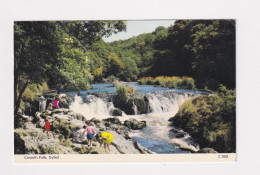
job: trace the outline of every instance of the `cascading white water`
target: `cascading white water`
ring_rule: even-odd
[[[187,100],[199,95],[200,94],[186,93],[179,93],[167,92],[157,92],[145,94],[148,100],[149,109],[149,113],[142,115],[138,115],[137,105],[133,104],[135,111],[135,115],[131,115],[127,116],[123,113],[123,117],[118,118],[122,121],[126,120],[130,118],[134,118],[138,120],[144,120],[147,122],[147,126],[143,130],[135,131],[135,133],[129,134],[133,137],[137,138],[137,141],[142,142],[141,138],[145,143],[143,144],[147,144],[153,143],[151,145],[156,147],[155,150],[161,146],[162,152],[169,152],[173,149],[178,149],[177,147],[173,148],[169,147],[170,143],[174,143],[180,147],[189,149],[195,151],[198,149],[194,145],[190,144],[189,139],[190,137],[187,133],[184,138],[170,138],[169,135],[171,127],[167,126],[169,125],[168,119],[173,116],[178,112],[180,106]],[[103,99],[97,97],[92,95],[89,95],[83,99],[83,98],[79,96],[75,96],[74,102],[71,104],[70,109],[85,116],[87,120],[96,117],[94,118],[100,119],[104,119],[110,117],[110,110],[115,109],[113,103]],[[178,153],[178,150],[173,151]]]
[[[84,118],[90,119],[96,117],[94,118],[102,119],[106,118],[110,116],[109,111],[114,108],[114,106],[112,102],[107,102],[102,100],[102,99],[92,95],[88,95],[85,100],[86,102],[82,99],[82,97],[76,95],[74,99],[74,102],[71,104],[70,109],[77,113],[81,114],[86,117]]]
[[[149,103],[150,109],[153,114],[157,114],[164,113],[166,112],[171,114],[173,116],[177,113],[179,108],[186,100],[190,99],[195,96],[196,96],[195,94],[191,94],[185,93],[180,94],[167,92],[159,92],[157,93],[150,93],[146,95],[149,101]]]
[[[185,101],[199,95],[195,94],[181,93],[182,94],[162,92],[155,93],[145,94],[149,101],[149,105],[151,113],[146,115],[138,116],[136,118],[147,121],[147,127],[141,131],[137,131],[130,136],[136,137],[138,141],[141,141],[140,138],[154,142],[155,149],[164,149],[163,147],[166,147],[162,152],[171,150],[172,148],[167,147],[167,144],[164,144],[159,148],[161,143],[176,143],[179,147],[187,149],[194,151],[198,151],[198,147],[196,147],[189,142],[190,137],[187,133],[184,138],[175,138],[173,139],[169,137],[169,133],[171,128],[167,125],[169,124],[168,119],[173,116],[177,113],[179,108]],[[150,149],[153,149],[151,145]]]

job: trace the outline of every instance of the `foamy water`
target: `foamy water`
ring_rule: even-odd
[[[173,138],[169,136],[170,130],[173,128],[169,126],[168,127],[169,123],[168,119],[173,116],[177,113],[180,106],[187,100],[199,95],[195,93],[181,93],[160,92],[148,93],[147,92],[146,96],[149,102],[150,113],[141,115],[126,115],[123,111],[123,115],[118,117],[122,123],[126,120],[133,118],[140,121],[145,119],[147,126],[141,130],[137,130],[130,133],[130,135],[135,141],[139,142],[142,146],[146,147],[154,152],[161,153],[167,153],[186,152],[179,149],[182,148],[197,151],[199,148],[193,144],[192,140],[186,132],[185,137],[181,138]],[[96,118],[101,120],[110,117],[110,110],[115,108],[112,102],[108,102],[107,100],[96,97],[92,95],[87,95],[84,100],[81,96],[76,95],[73,102],[70,107],[70,109],[85,116],[86,119]],[[135,114],[138,114],[137,107],[135,106]]]

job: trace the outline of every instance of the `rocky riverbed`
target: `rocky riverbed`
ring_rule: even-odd
[[[59,96],[61,109],[41,113],[37,111],[39,103],[37,101],[39,97],[35,98],[34,103],[28,103],[25,112],[14,116],[14,150],[15,154],[108,154],[110,153],[101,146],[94,136],[94,140],[93,147],[90,147],[86,144],[74,142],[72,138],[72,132],[81,129],[85,125],[89,125],[91,121],[94,123],[97,132],[108,131],[115,137],[111,145],[111,154],[154,154],[155,152],[160,153],[157,149],[147,147],[142,141],[140,146],[138,139],[134,138],[136,134],[145,131],[149,134],[152,127],[149,125],[153,124],[158,130],[158,123],[153,122],[163,122],[159,118],[155,118],[154,121],[147,120],[144,116],[138,118],[134,118],[134,115],[125,116],[125,109],[128,105],[117,106],[116,103],[121,104],[115,98],[113,101],[116,107],[112,108],[108,108],[104,118],[93,118],[95,115],[86,110],[84,113],[80,112],[75,112],[73,105],[77,99],[72,99],[69,95],[61,94]],[[177,145],[181,151],[194,153],[197,152],[214,153],[214,149],[194,149],[194,144],[189,145],[189,139],[187,134],[181,130],[171,129],[159,138],[163,138],[169,134],[169,138],[172,139],[172,143],[167,143],[167,146],[173,148],[164,153],[176,152],[176,148],[172,147],[172,144]],[[160,102],[155,98],[157,97],[150,94],[141,98],[127,99],[123,104],[129,104],[128,108],[132,110],[137,109],[135,112],[140,114],[149,112],[151,109],[147,106],[153,107],[153,102]],[[88,95],[89,97],[82,99],[87,101],[78,102],[88,106],[83,106],[84,108],[89,107],[99,102],[96,107],[99,108],[110,106],[109,102],[106,103],[94,95]],[[57,94],[52,92],[43,94],[46,99],[47,104],[53,100]],[[50,138],[49,140],[45,129],[45,120],[47,117],[50,122]],[[170,106],[159,104],[164,108],[151,108],[157,112],[161,112],[168,108],[173,108]],[[170,97],[178,101],[178,96],[174,96],[174,94],[169,94]],[[161,146],[161,143],[151,142],[155,146]],[[166,98],[160,94],[155,94],[157,95],[165,100]],[[167,120],[165,126],[163,123],[163,128],[168,127]],[[158,136],[152,136],[152,140]],[[148,115],[149,118],[153,119],[153,117]],[[182,142],[187,142],[188,146],[185,144]],[[150,137],[148,137],[148,143]]]
[[[132,119],[127,120],[122,123],[120,121],[116,116],[101,120],[94,118],[87,120],[83,115],[76,113],[69,109],[62,108],[52,111],[48,111],[44,113],[36,112],[34,116],[22,115],[17,116],[19,119],[19,127],[15,128],[14,132],[15,150],[14,149],[15,154],[106,154],[110,153],[101,146],[94,137],[93,147],[90,147],[86,144],[74,142],[71,135],[72,131],[75,131],[92,122],[94,123],[97,132],[106,131],[110,132],[115,137],[111,145],[111,154],[151,154],[153,153],[134,141],[129,137],[129,133],[134,129],[141,129],[146,126],[145,122]],[[45,131],[45,120],[47,117],[51,124],[50,131],[50,138],[49,140]],[[66,100],[63,100],[68,98],[62,95],[61,100],[63,104],[67,104]],[[68,107],[68,105],[64,105],[64,107]]]

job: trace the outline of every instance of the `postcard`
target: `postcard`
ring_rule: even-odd
[[[162,162],[236,162],[236,21],[232,19],[207,19],[202,20],[188,19],[166,19],[164,20],[91,20],[69,21],[14,21],[14,119],[14,163],[89,163]]]

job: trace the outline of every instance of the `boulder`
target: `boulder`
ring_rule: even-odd
[[[177,138],[182,138],[186,135],[183,133],[178,133],[174,136]]]
[[[146,127],[146,121],[139,121],[133,118],[128,119],[130,120],[125,120],[124,123],[124,125],[131,129],[135,130],[142,129],[145,127]]]
[[[145,114],[149,112],[149,101],[145,95],[144,97],[140,98],[135,98],[134,101],[135,106],[136,104],[137,109],[140,114]]]
[[[85,119],[85,118],[82,114],[76,113],[76,118],[81,121],[84,121]]]
[[[107,126],[107,127],[113,124],[118,124],[116,125],[120,124],[121,126],[121,123],[119,119],[115,117],[111,118],[108,118],[103,120],[105,126]]]
[[[116,108],[118,108],[123,111],[128,115],[133,115],[135,114],[134,105],[134,99],[132,99],[128,97],[122,97],[117,95],[114,97],[114,101],[113,103]]]
[[[92,122],[95,124],[102,122],[100,120],[96,118],[93,118],[89,121]]]
[[[68,95],[63,95],[65,96],[61,96],[59,102],[59,107],[62,108],[67,108],[67,110],[73,101]]]
[[[178,133],[178,130],[174,128],[170,130],[170,132],[177,133]]]
[[[110,113],[111,116],[122,116],[122,110],[121,110],[117,108],[115,109],[111,109],[109,113]]]

